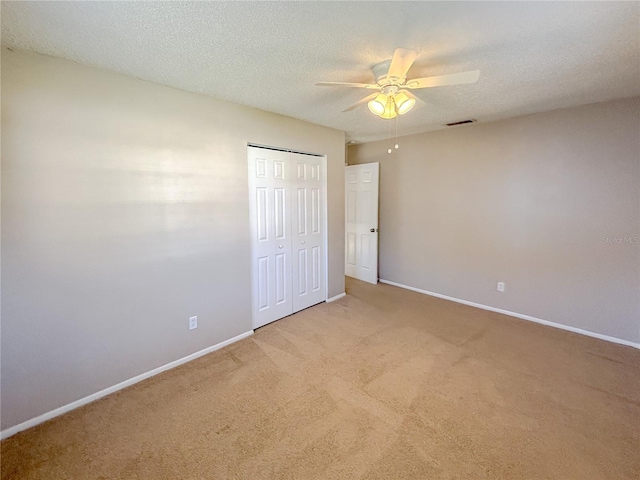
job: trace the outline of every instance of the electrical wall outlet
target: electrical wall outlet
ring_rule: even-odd
[[[497,282],[497,291],[502,292],[506,291],[505,290],[505,283],[503,282]]]
[[[191,316],[193,317],[189,317],[189,329],[192,330],[197,328],[197,316]]]

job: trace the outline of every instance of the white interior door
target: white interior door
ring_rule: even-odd
[[[252,277],[253,327],[257,328],[271,322],[289,315],[293,312],[292,291],[291,231],[290,192],[290,154],[286,152],[249,147],[249,168],[250,210],[252,245]]]
[[[320,157],[254,147],[248,147],[251,234],[252,238],[252,296],[253,328],[259,327],[326,300],[325,193],[325,158]]]
[[[292,188],[293,200],[292,204],[293,300],[293,311],[295,312],[319,303],[326,299],[325,287],[324,218],[324,158],[307,155],[292,153],[291,158]]]
[[[345,193],[346,207],[345,271],[346,275],[375,284],[378,282],[378,206],[379,184],[379,165],[378,162],[345,167]]]

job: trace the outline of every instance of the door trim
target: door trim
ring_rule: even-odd
[[[323,239],[325,251],[325,266],[324,264],[325,272],[325,301],[329,300],[329,253],[328,234],[329,230],[328,217],[328,175],[327,156],[322,154],[323,159],[324,175],[323,181],[324,197],[324,203],[323,207],[324,211],[324,237]]]
[[[293,153],[318,157],[326,157],[326,155],[314,153],[295,150],[284,148],[269,146],[260,144],[252,143],[247,143],[247,147],[259,148],[277,151]]]

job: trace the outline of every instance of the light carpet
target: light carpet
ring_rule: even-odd
[[[640,351],[385,285],[371,285],[348,278],[347,296],[336,302],[318,305],[258,330],[254,336],[145,381],[1,442],[2,479],[518,479],[599,480],[640,478]]]

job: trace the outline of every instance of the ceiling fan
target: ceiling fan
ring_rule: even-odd
[[[411,110],[418,99],[408,90],[435,87],[476,83],[479,77],[479,70],[452,74],[411,79],[407,79],[406,75],[419,53],[409,49],[397,48],[394,53],[393,58],[376,64],[372,68],[376,83],[372,84],[340,82],[320,82],[315,85],[322,86],[336,86],[362,88],[377,91],[342,111],[347,112],[367,103],[370,111],[381,118],[391,119],[404,114]]]

